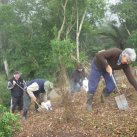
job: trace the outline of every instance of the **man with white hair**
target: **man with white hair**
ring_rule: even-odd
[[[43,99],[44,99],[48,98],[48,96],[50,92],[53,88],[53,83],[49,81],[47,81],[43,79],[35,79],[27,83],[23,97],[23,120],[25,120],[27,116],[27,113],[31,103],[31,98],[35,103],[38,101],[36,101],[39,97],[41,93],[43,95]],[[46,101],[45,99],[44,101]],[[37,107],[37,104],[36,105]]]
[[[102,96],[105,97],[109,96],[114,90],[115,89],[115,85],[111,77],[114,72],[114,70],[118,70],[123,69],[124,72],[128,80],[135,89],[137,90],[137,83],[132,74],[130,69],[129,64],[135,61],[136,59],[136,54],[134,49],[128,48],[127,48],[124,50],[123,51],[117,48],[112,48],[110,49],[101,51],[96,54],[91,65],[91,67],[89,79],[87,96],[86,105],[87,110],[90,111],[92,110],[92,105],[93,97],[95,93],[99,82],[102,75],[104,77],[106,85],[107,86],[103,89]]]

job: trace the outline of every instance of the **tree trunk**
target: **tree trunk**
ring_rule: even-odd
[[[66,7],[68,0],[65,0],[64,6],[62,3],[63,13],[64,17],[63,15],[63,21],[59,31],[58,32],[57,40],[58,38],[58,41],[61,37],[61,34],[63,30],[66,20]]]
[[[3,62],[6,75],[6,76],[8,80],[9,72],[7,59],[3,59]]]
[[[78,11],[77,0],[76,0],[76,4],[77,14],[77,23],[76,36],[76,49],[77,61],[79,62],[80,61],[79,56],[80,51],[79,50],[79,38],[81,31],[84,20],[86,13],[86,8],[83,14],[82,18],[79,25],[79,18]]]

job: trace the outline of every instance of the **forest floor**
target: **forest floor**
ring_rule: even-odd
[[[14,137],[137,137],[137,93],[132,86],[130,86],[126,79],[122,80],[118,80],[119,85],[125,84],[124,88],[120,87],[121,90],[125,95],[128,102],[129,108],[126,110],[119,110],[116,104],[115,98],[113,97],[118,96],[118,93],[113,93],[108,97],[106,99],[104,103],[101,103],[101,98],[100,100],[101,93],[102,87],[103,89],[104,82],[101,82],[99,86],[98,90],[95,95],[93,102],[93,111],[88,113],[85,109],[85,104],[86,92],[83,91],[79,93],[77,93],[72,97],[62,100],[62,98],[59,98],[53,101],[53,110],[49,112],[48,111],[42,112],[37,112],[37,113],[33,110],[34,108],[29,111],[28,118],[23,124],[21,131],[15,134]],[[66,103],[62,102],[66,101]]]

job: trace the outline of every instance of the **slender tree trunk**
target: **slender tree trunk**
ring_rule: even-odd
[[[5,72],[8,79],[9,73],[8,64],[7,59],[4,58],[3,61]]]
[[[63,30],[66,20],[66,7],[68,0],[65,0],[64,6],[62,3],[63,13],[63,21],[59,31],[58,30],[58,34],[57,39],[59,40],[61,38],[61,34]]]
[[[76,28],[77,26],[76,31],[76,50],[77,60],[79,63],[79,20],[78,9],[77,0],[76,1],[76,7],[77,13],[76,11],[77,17],[77,23]]]
[[[80,51],[79,50],[79,38],[81,31],[84,20],[86,13],[86,8],[83,14],[79,25],[79,18],[78,9],[77,0],[76,0],[76,4],[77,14],[77,22],[76,35],[76,49],[77,59],[78,63],[80,61],[79,56]]]
[[[7,59],[4,57],[5,53],[4,48],[5,41],[4,32],[2,31],[0,31],[0,49],[3,55],[3,63],[5,72],[5,73],[8,80],[9,72]]]
[[[59,64],[61,69],[60,72],[60,80],[63,81],[61,80],[65,81],[61,84],[60,88],[61,86],[61,88],[66,87],[66,81],[67,81],[66,77],[67,77],[65,69],[65,64],[63,60],[59,57]],[[66,8],[68,0],[65,0],[64,5],[62,2],[63,14],[63,20],[60,28],[58,32],[57,39],[60,40],[61,39],[61,35],[63,31],[65,23],[66,23]],[[63,94],[63,92],[65,90],[61,90]]]
[[[124,24],[126,30],[129,36],[131,35],[130,31],[128,29],[126,24]]]

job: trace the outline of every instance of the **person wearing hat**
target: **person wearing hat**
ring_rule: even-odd
[[[11,90],[11,112],[14,113],[15,113],[15,111],[17,108],[18,106],[18,110],[21,111],[23,107],[23,94],[24,90],[23,90],[25,83],[25,82],[21,77],[21,73],[19,71],[15,71],[17,72],[14,72],[13,76],[8,82],[7,88]]]
[[[137,90],[137,83],[132,74],[129,64],[135,61],[136,59],[136,53],[134,49],[128,48],[127,48],[124,50],[123,51],[117,48],[112,48],[110,49],[101,51],[97,53],[96,54],[91,65],[90,73],[89,78],[88,89],[86,101],[86,109],[89,111],[93,110],[92,109],[92,105],[93,97],[96,91],[98,84],[102,75],[105,80],[105,83],[106,85],[102,93],[102,97],[106,97],[110,95],[114,90],[115,89],[115,85],[111,77],[114,72],[114,70],[118,70],[123,69],[124,72],[128,80],[133,87]]]
[[[53,88],[53,83],[49,81],[47,81],[43,79],[35,79],[31,81],[26,84],[25,93],[24,91],[23,100],[23,112],[22,116],[23,120],[25,120],[27,116],[27,113],[29,109],[31,102],[31,100],[35,102],[36,103],[38,98],[39,98],[40,94],[42,94],[44,99],[48,98],[48,96],[50,92]],[[36,105],[37,107],[37,103],[35,106],[35,108],[37,108]]]

